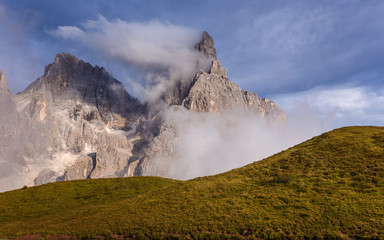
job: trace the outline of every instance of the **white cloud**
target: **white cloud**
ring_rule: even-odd
[[[70,38],[79,40],[80,39],[84,36],[84,32],[77,27],[73,26],[59,26],[55,32],[53,33],[60,36],[64,38]]]
[[[275,96],[276,102],[284,109],[288,112],[288,117],[304,104],[307,106],[320,121],[327,119],[332,122],[331,127],[341,127],[347,125],[384,125],[384,93],[383,89],[374,89],[367,87],[356,87],[336,86],[331,88],[319,87],[306,91],[293,94],[279,95]]]
[[[175,149],[176,153],[176,158],[171,166],[171,173],[169,177],[181,179],[189,179],[195,177],[209,175],[231,170],[262,159],[284,150],[309,138],[324,132],[323,126],[317,121],[313,117],[310,112],[304,111],[300,113],[300,118],[295,119],[295,121],[269,123],[264,119],[259,116],[246,111],[236,109],[219,115],[212,113],[196,113],[182,108],[177,110],[170,109],[166,114],[166,121],[176,127],[177,136],[178,136]]]
[[[320,91],[316,93],[312,96],[311,101],[314,101],[317,108],[322,109],[323,112],[329,109],[333,109],[337,108],[343,111],[355,111],[362,110],[367,107],[368,107],[369,103],[367,96],[368,94],[362,88],[358,87],[359,88],[341,89],[332,89]]]
[[[123,63],[128,67],[132,68],[142,73],[142,78],[146,81],[144,85],[141,89],[145,89],[144,96],[144,100],[154,100],[175,81],[185,77],[191,78],[196,73],[197,68],[206,67],[207,61],[203,59],[201,54],[194,49],[195,44],[201,40],[202,32],[195,29],[179,26],[154,20],[147,22],[126,22],[119,19],[109,21],[100,14],[97,20],[89,20],[82,24],[82,29],[74,26],[60,26],[55,30],[50,32],[52,35],[81,42],[87,46],[93,48],[102,53],[105,57],[116,60]]]

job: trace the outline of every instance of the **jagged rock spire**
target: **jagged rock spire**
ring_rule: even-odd
[[[215,59],[217,58],[216,53],[216,51],[214,47],[214,43],[213,38],[207,33],[209,32],[204,31],[202,35],[202,39],[200,42],[195,45],[195,49],[203,53],[210,58]]]
[[[4,94],[6,92],[8,92],[7,84],[6,79],[4,72],[0,70],[0,96]]]

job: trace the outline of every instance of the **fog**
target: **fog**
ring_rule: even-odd
[[[176,158],[171,168],[170,177],[181,179],[188,179],[200,176],[210,175],[228,171],[265,158],[295,145],[323,132],[328,126],[325,124],[317,121],[311,117],[311,113],[302,105],[296,113],[291,115],[288,122],[282,121],[268,122],[263,118],[249,112],[236,110],[219,115],[212,113],[196,113],[183,109],[175,111],[171,109],[166,114],[168,122],[175,126],[178,137],[176,145]]]

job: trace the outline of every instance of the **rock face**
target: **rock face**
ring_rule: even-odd
[[[200,42],[195,45],[195,49],[212,59],[216,59],[216,50],[214,47],[214,43],[213,39],[207,32],[203,32],[202,39]]]
[[[0,190],[2,190],[2,186],[10,186],[11,190],[15,186],[23,186],[24,181],[20,178],[14,178],[12,177],[25,170],[27,163],[20,152],[20,148],[30,151],[31,149],[29,145],[24,145],[28,142],[21,137],[21,123],[16,108],[16,104],[12,96],[7,87],[6,79],[4,73],[0,70],[0,143]]]
[[[257,96],[257,94],[247,91],[241,90],[240,86],[230,81],[227,77],[226,70],[221,67],[220,62],[216,59],[214,59],[209,73],[203,71],[199,71],[193,80],[193,83],[187,95],[181,104],[188,109],[198,112],[210,112],[221,113],[236,108],[246,109],[247,110],[256,113],[261,116],[266,117],[272,120],[276,118],[283,120],[285,120],[285,114],[277,105],[267,99],[262,99]]]
[[[3,71],[0,71],[0,97],[6,93],[7,91],[8,93],[8,91],[5,75]]]
[[[254,93],[242,90],[239,86],[228,79],[226,71],[221,65],[219,61],[216,57],[216,51],[214,47],[213,40],[207,32],[204,32],[200,43],[196,44],[195,48],[211,60],[211,66],[208,72],[201,70],[198,71],[193,79],[186,81],[182,79],[177,85],[178,89],[166,93],[167,99],[178,99],[178,102],[166,103],[172,105],[172,109],[176,110],[180,107],[184,107],[189,110],[195,112],[211,112],[217,114],[228,112],[233,110],[250,112],[262,117],[269,121],[286,121],[286,114],[273,102],[265,98],[261,99]],[[172,160],[177,157],[175,148],[178,135],[173,125],[167,122],[162,121],[158,121],[157,124],[158,133],[149,141],[150,143],[145,149],[144,153],[137,166],[136,172],[142,175],[157,175],[169,177],[175,177],[170,171]],[[176,96],[171,95],[176,92]]]
[[[148,175],[170,176],[169,168],[175,155],[175,144],[178,134],[174,126],[165,120],[164,115],[165,110],[171,108],[184,108],[192,112],[211,112],[217,115],[238,107],[272,121],[285,118],[285,113],[271,101],[259,98],[256,94],[243,90],[227,78],[226,71],[217,59],[213,39],[208,33],[204,32],[200,43],[196,44],[195,49],[211,62],[209,70],[199,70],[192,79],[181,79],[163,94],[161,107],[141,103],[126,92],[123,85],[107,73],[104,68],[93,66],[78,59],[73,55],[64,53],[58,54],[53,63],[46,66],[44,74],[29,86],[23,92],[13,95],[8,91],[4,73],[0,71],[0,140],[0,183],[0,191],[28,185],[37,185],[49,182],[78,179]]]
[[[95,67],[78,59],[72,55],[63,53],[57,55],[54,62],[46,67],[44,75],[31,84],[25,91],[6,99],[7,95],[1,97],[2,101],[6,100],[8,104],[1,104],[2,108],[7,107],[3,112],[8,112],[7,119],[14,118],[13,123],[18,122],[17,127],[11,132],[12,128],[6,127],[11,124],[1,119],[2,132],[1,136],[12,136],[11,140],[1,139],[1,142],[9,143],[10,149],[2,146],[0,150],[5,162],[17,162],[21,169],[15,170],[14,177],[21,174],[26,180],[25,185],[40,184],[53,181],[105,177],[123,177],[128,160],[131,156],[130,150],[133,146],[133,138],[129,138],[135,131],[136,120],[145,112],[144,106],[126,92],[123,85],[118,81],[110,76],[103,68]],[[15,169],[14,165],[2,168],[8,168]]]

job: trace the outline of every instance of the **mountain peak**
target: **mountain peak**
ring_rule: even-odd
[[[216,50],[214,47],[214,43],[213,39],[209,34],[208,32],[204,31],[202,35],[202,38],[200,42],[195,45],[195,49],[196,49],[204,54],[210,58],[215,59],[216,59]]]
[[[54,63],[69,63],[69,62],[73,63],[77,63],[82,60],[80,60],[75,56],[69,53],[65,53],[64,52],[60,53],[56,55]]]
[[[87,63],[73,55],[68,53],[60,53],[56,55],[56,56],[54,61],[45,67],[45,71],[44,76],[49,83],[54,86],[59,85],[58,88],[67,87],[79,89],[79,88],[88,88],[90,84],[99,85],[97,82],[101,82],[108,83],[113,79],[104,68],[97,66],[93,66],[89,63]]]
[[[6,81],[5,74],[1,69],[0,71],[0,87],[1,87],[5,86],[6,88]]]
[[[70,70],[74,70],[85,71],[95,73],[101,75],[108,75],[108,74],[104,68],[96,65],[94,67],[89,63],[79,59],[75,56],[69,53],[62,52],[62,53],[57,54],[54,61],[45,67],[45,75],[49,73],[49,70],[54,69],[54,71],[61,70],[69,69]]]

